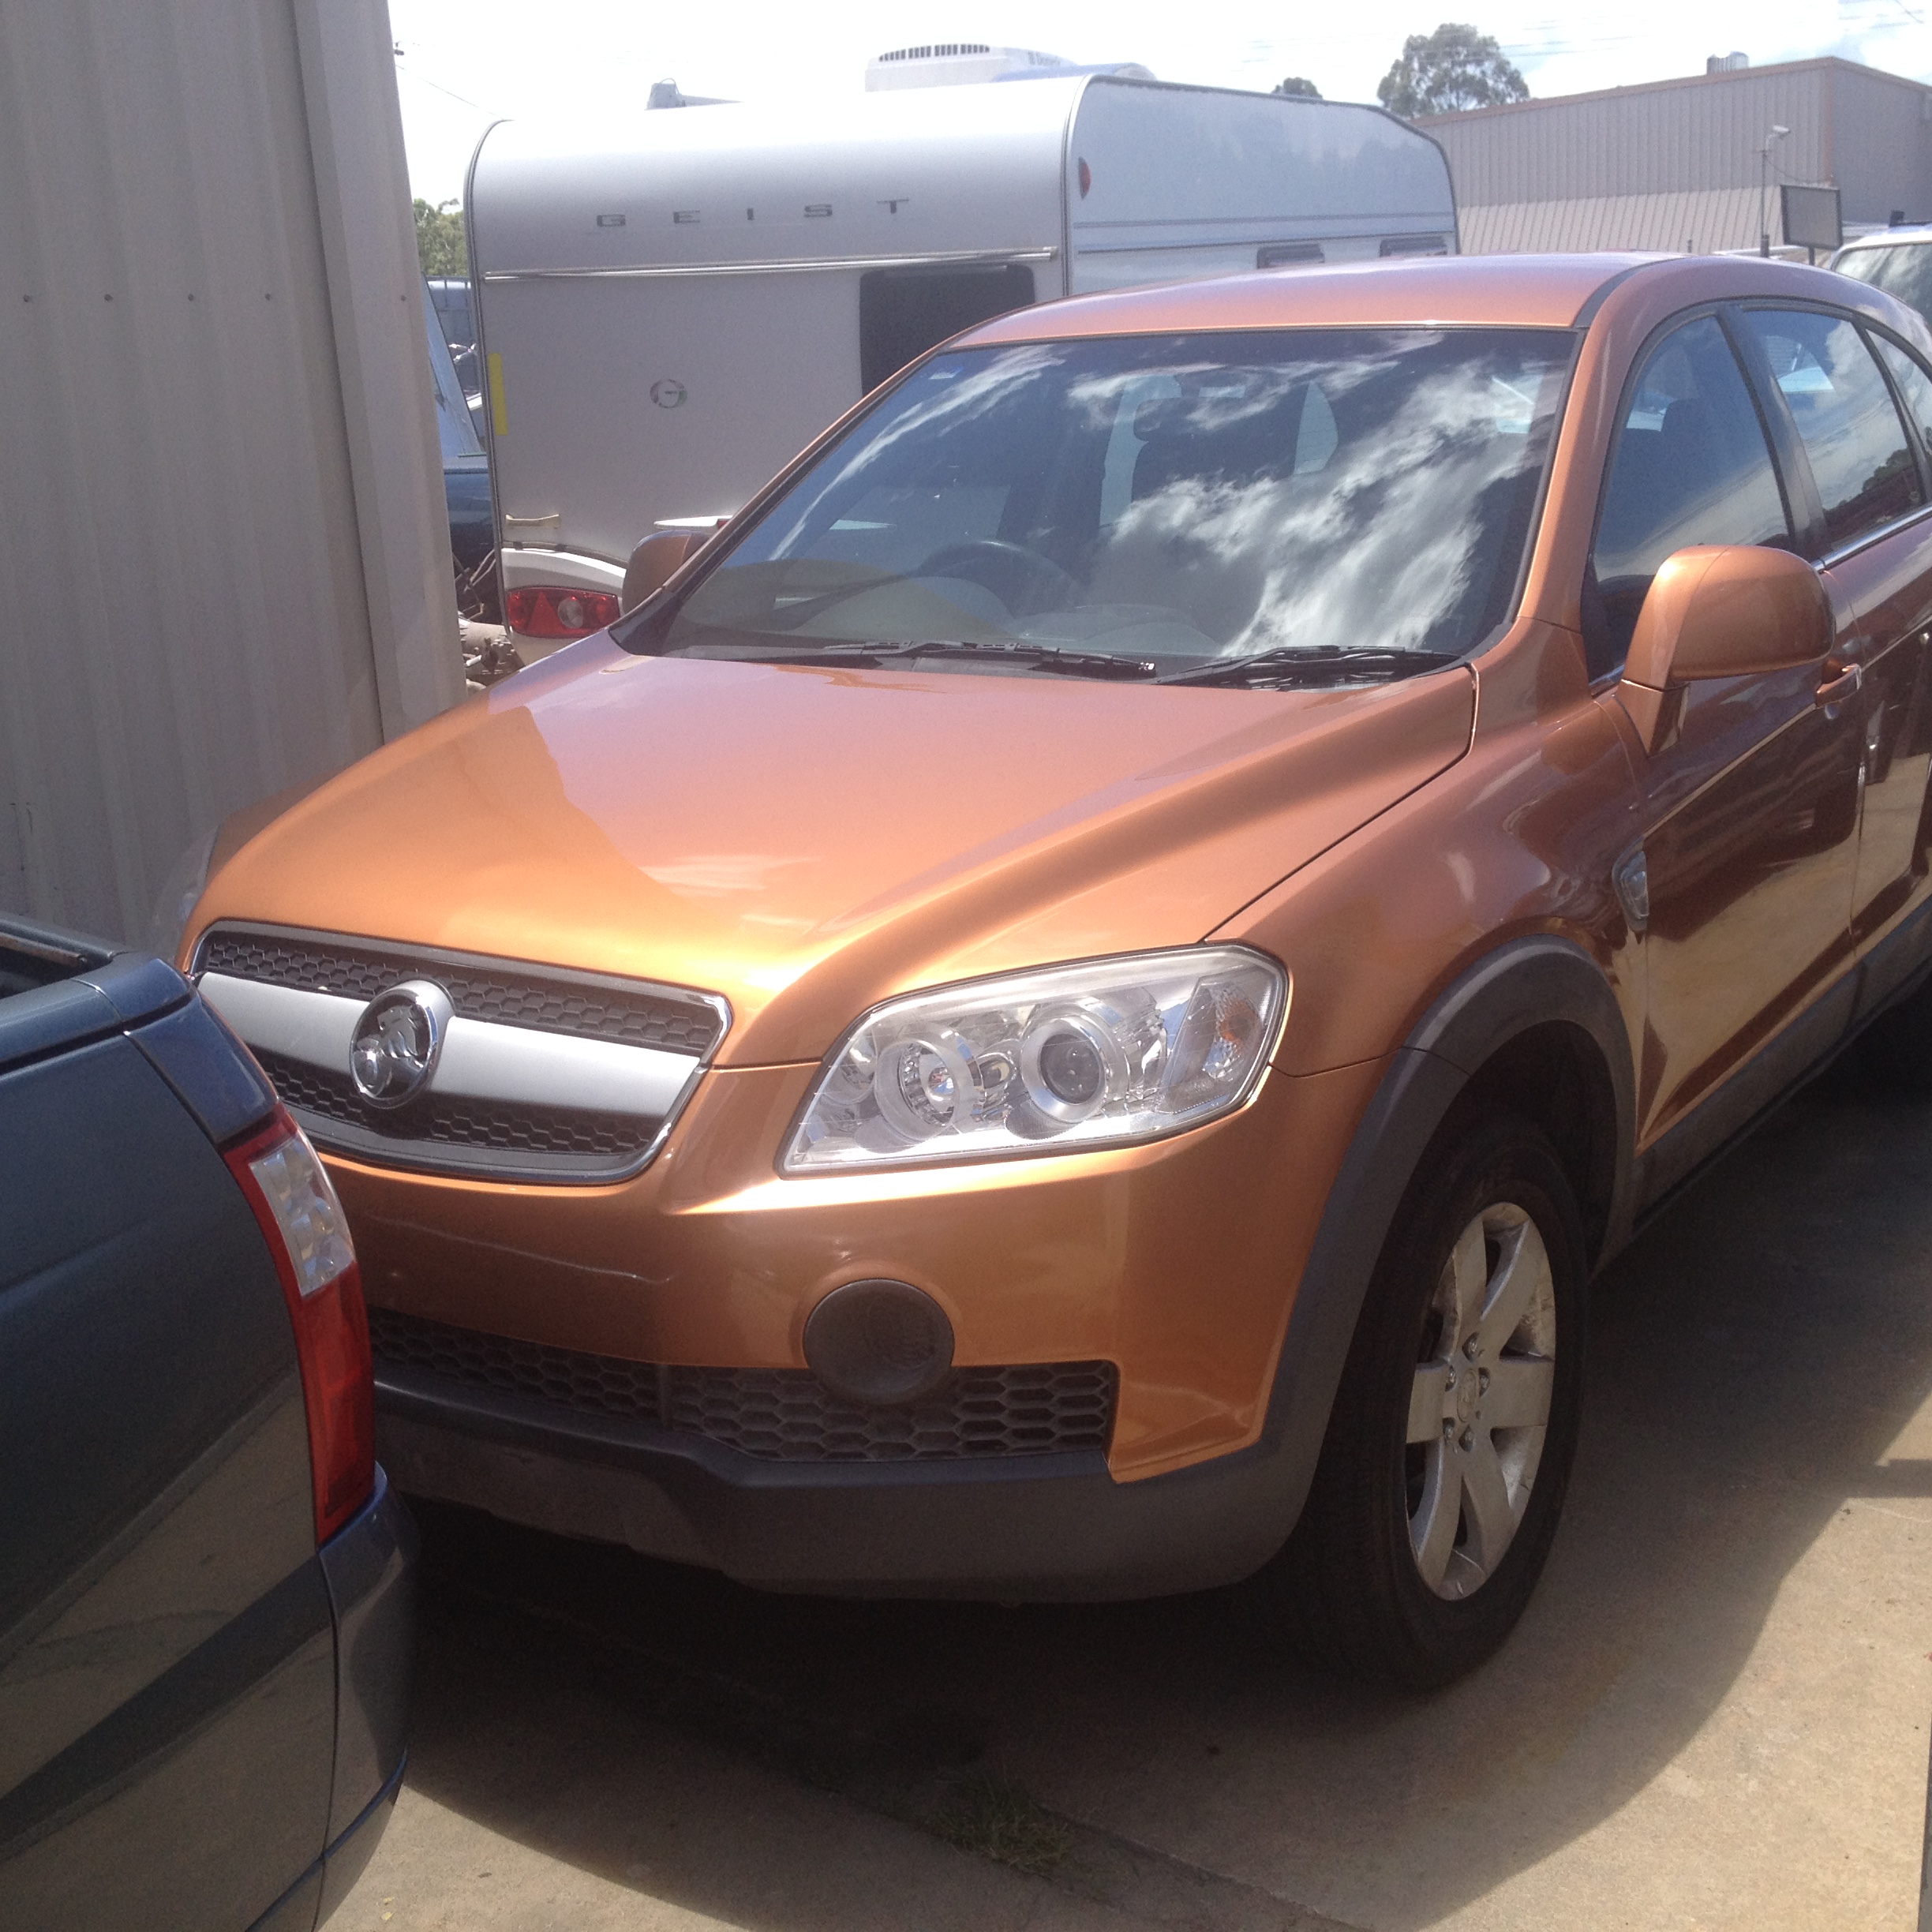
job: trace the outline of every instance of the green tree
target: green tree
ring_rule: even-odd
[[[1271,90],[1276,95],[1301,97],[1319,99],[1323,98],[1320,90],[1312,80],[1299,76],[1286,77]]]
[[[470,273],[463,219],[459,202],[451,200],[434,205],[417,197],[413,204],[421,273],[426,277],[465,277]]]
[[[1443,23],[1431,35],[1409,36],[1400,56],[1377,86],[1377,98],[1391,112],[1406,118],[1509,103],[1529,99],[1529,89],[1521,73],[1503,54],[1496,39],[1466,24]]]

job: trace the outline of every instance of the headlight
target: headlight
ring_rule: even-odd
[[[781,1170],[793,1174],[990,1156],[1051,1152],[1146,1140],[1200,1124],[1238,1106],[1251,1091],[1278,1035],[1287,996],[1286,975],[1275,961],[1241,947],[1200,947],[1047,968],[964,983],[887,1001],[864,1017],[827,1058],[784,1151]]]

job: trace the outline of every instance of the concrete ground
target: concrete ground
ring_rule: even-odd
[[[1218,1931],[1591,1927],[1904,1932],[1917,1923],[1932,1667],[1932,1109],[1864,1103],[1843,1082],[1788,1109],[1649,1231],[1597,1285],[1589,1409],[1567,1513],[1539,1595],[1512,1642],[1475,1678],[1434,1699],[1408,1702],[1327,1683],[1278,1653],[1242,1592],[1148,1604],[1069,1608],[846,1604],[758,1596],[706,1574],[425,1509],[426,1586],[410,1780],[376,1860],[332,1925],[364,1928],[758,1928],[760,1932],[978,1932],[1182,1925]]]

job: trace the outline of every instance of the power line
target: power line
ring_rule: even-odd
[[[416,71],[412,68],[399,65],[398,72],[421,84],[429,87],[481,113],[492,114],[496,111]],[[399,43],[392,51],[400,58],[403,55],[404,51]]]

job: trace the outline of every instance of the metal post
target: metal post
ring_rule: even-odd
[[[1788,135],[1790,129],[1775,123],[1769,131],[1760,148],[1760,257],[1769,259],[1769,242],[1768,211],[1768,194],[1770,150],[1776,142]]]

